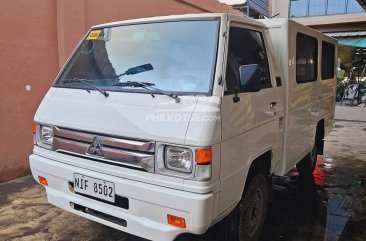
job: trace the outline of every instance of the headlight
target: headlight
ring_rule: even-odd
[[[40,125],[39,127],[38,125],[36,136],[36,141],[37,145],[46,148],[51,149],[53,142],[53,129],[52,127]]]
[[[168,145],[164,143],[157,143],[156,147],[155,172],[159,174],[164,175],[198,181],[206,181],[211,179],[212,173],[213,149],[212,147],[203,147],[177,146]]]
[[[193,155],[191,150],[187,148],[178,147],[172,146],[166,146],[165,149],[165,153],[164,157],[165,163],[166,168],[169,169],[173,170],[187,173],[191,173],[192,172],[193,160]]]

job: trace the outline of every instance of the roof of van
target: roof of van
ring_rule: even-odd
[[[284,18],[275,18],[271,19],[261,19],[257,21],[260,22],[270,29],[272,28],[276,28],[292,26],[293,30],[291,31],[299,31],[300,28],[302,32],[306,34],[310,34],[312,36],[314,36],[321,35],[323,39],[325,39],[335,44],[336,44],[336,39],[326,35],[318,30],[302,24],[292,19]]]
[[[264,24],[259,22],[254,19],[245,16],[241,16],[225,13],[205,13],[201,14],[188,14],[178,15],[160,16],[145,18],[134,19],[112,22],[93,26],[92,29],[99,28],[109,27],[121,25],[140,23],[156,22],[160,22],[176,20],[198,20],[203,19],[216,18],[227,17],[234,20],[242,21],[246,22],[250,24],[264,26]]]

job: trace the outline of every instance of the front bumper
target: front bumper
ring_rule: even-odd
[[[31,169],[34,178],[38,181],[38,176],[46,177],[48,182],[46,189],[48,201],[52,204],[73,213],[125,232],[151,240],[164,241],[173,241],[180,233],[187,233],[202,234],[212,225],[213,219],[214,196],[212,193],[206,194],[197,194],[168,188],[109,175],[85,169],[55,161],[34,154],[29,157]],[[88,176],[112,182],[115,184],[115,194],[129,199],[129,209],[119,207],[76,194],[70,188],[70,183],[73,183],[75,172]],[[112,217],[126,221],[126,227],[123,226],[104,218],[79,211],[73,208],[74,204],[85,207],[101,213],[107,216]],[[187,228],[183,229],[172,226],[167,223],[167,214],[185,218]]]

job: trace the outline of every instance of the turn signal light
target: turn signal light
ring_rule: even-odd
[[[36,132],[36,124],[34,121],[32,125],[32,131],[34,135]]]
[[[48,182],[46,178],[41,176],[38,176],[39,183],[43,184],[44,186],[48,186]]]
[[[199,164],[207,164],[211,163],[212,159],[212,149],[210,148],[207,148],[203,149],[196,149],[195,152],[195,161]]]
[[[179,217],[172,215],[168,214],[167,216],[168,224],[181,228],[186,228],[186,226],[185,219],[181,217]]]

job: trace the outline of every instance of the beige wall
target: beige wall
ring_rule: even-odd
[[[27,171],[28,166],[27,155],[31,152],[32,146],[32,136],[31,131],[32,117],[42,97],[45,93],[49,86],[58,69],[56,15],[56,1],[44,0],[13,0],[11,1],[1,1],[0,6],[1,11],[0,18],[1,27],[0,50],[1,55],[0,62],[0,138],[1,142],[0,147],[0,181],[5,180],[20,175],[24,175]],[[28,83],[32,88],[30,92],[25,92],[25,87]]]
[[[90,26],[101,23],[134,18],[164,15],[191,13],[216,12],[228,12],[239,13],[213,0],[84,0],[13,0],[11,1],[1,1],[0,6],[1,11],[0,18],[1,27],[0,50],[1,54],[0,63],[0,79],[1,83],[0,90],[0,182],[12,179],[29,173],[28,156],[32,150],[33,142],[31,128],[34,114],[40,102],[52,83],[60,67]],[[26,85],[32,86],[30,91],[25,90]]]

